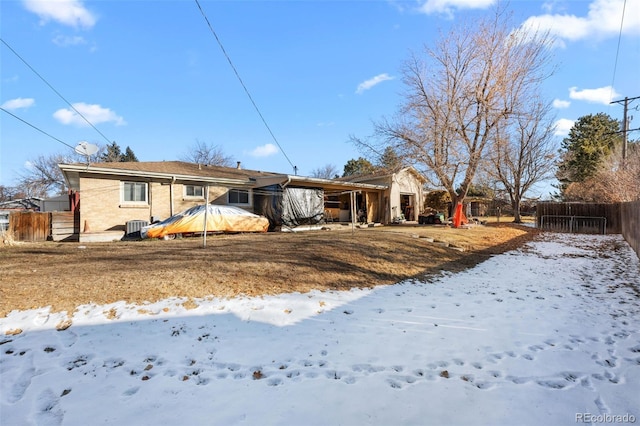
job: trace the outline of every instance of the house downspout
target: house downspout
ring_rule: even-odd
[[[174,215],[174,193],[173,188],[174,190],[174,183],[176,182],[176,178],[174,175],[170,184],[170,217]]]
[[[281,185],[283,189],[290,184],[291,180],[291,177],[287,175],[287,179],[285,183],[281,184]]]

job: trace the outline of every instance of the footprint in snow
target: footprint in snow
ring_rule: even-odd
[[[290,379],[294,379],[299,377],[301,373],[297,370],[291,370],[293,371],[289,371],[286,373],[286,377]]]
[[[76,333],[71,330],[72,329],[66,328],[68,329],[58,331],[57,335],[61,343],[66,347],[70,347],[74,345],[77,341],[78,338]]]
[[[610,414],[610,410],[606,403],[604,401],[601,396],[598,396],[594,402],[599,411],[600,414]]]
[[[351,369],[355,372],[374,373],[380,372],[385,370],[385,368],[381,366],[375,366],[368,364],[354,364],[356,365],[352,365]]]
[[[583,377],[580,382],[581,386],[589,390],[595,391],[596,389],[593,385],[589,377]]]
[[[122,366],[127,362],[123,359],[119,358],[111,358],[104,361],[103,366],[105,368],[109,371],[113,370]]]
[[[123,391],[123,396],[128,397],[130,397],[134,395],[139,391],[140,387],[136,386],[128,389],[124,392]]]
[[[35,415],[37,420],[36,423],[40,425],[52,426],[61,425],[64,419],[64,413],[59,404],[59,397],[50,389],[45,389],[38,397],[36,402],[37,406],[37,411]]]
[[[76,357],[74,357],[73,361],[69,361],[66,366],[67,370],[70,371],[84,366],[94,357],[91,355],[80,355]]]
[[[387,379],[387,382],[390,386],[391,387],[395,389],[400,389],[402,388],[402,384],[399,382],[395,380],[391,379]]]
[[[23,397],[27,390],[31,384],[31,380],[35,372],[35,368],[31,367],[24,370],[20,375],[12,386],[10,391],[6,398],[10,403],[14,403],[20,401]]]
[[[488,354],[488,361],[495,364],[496,363],[501,360],[504,356],[502,354],[498,353]]]
[[[507,376],[506,379],[507,380],[508,380],[515,384],[524,384],[530,381],[530,379],[526,377]]]

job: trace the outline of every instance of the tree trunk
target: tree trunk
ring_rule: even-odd
[[[514,223],[522,223],[520,212],[520,207],[521,201],[520,196],[516,194],[512,202],[512,206],[514,213]]]

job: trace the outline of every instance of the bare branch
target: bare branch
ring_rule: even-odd
[[[181,157],[182,161],[190,162],[194,163],[230,167],[233,165],[233,158],[224,154],[224,152],[220,146],[211,144],[197,140],[195,144],[189,148],[189,151]]]

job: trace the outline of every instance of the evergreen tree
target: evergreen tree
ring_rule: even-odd
[[[376,169],[374,165],[368,160],[364,158],[360,157],[356,160],[352,159],[347,162],[344,167],[343,177],[349,176],[369,174],[374,172]]]
[[[115,141],[105,147],[105,152],[98,158],[102,162],[137,162],[139,161],[129,146],[128,145],[124,154],[123,154],[119,145]]]
[[[384,151],[380,159],[379,167],[387,171],[391,171],[396,169],[402,165],[402,160],[392,146],[387,146]]]
[[[620,131],[620,122],[604,113],[584,116],[578,119],[570,131],[569,136],[562,141],[561,158],[556,176],[561,183],[561,190],[563,191],[570,182],[582,182],[594,176],[602,162],[608,157],[615,147],[622,143],[622,135]]]
[[[129,146],[127,146],[124,155],[122,155],[120,161],[123,162],[137,162],[139,161],[136,156],[132,150]]]

